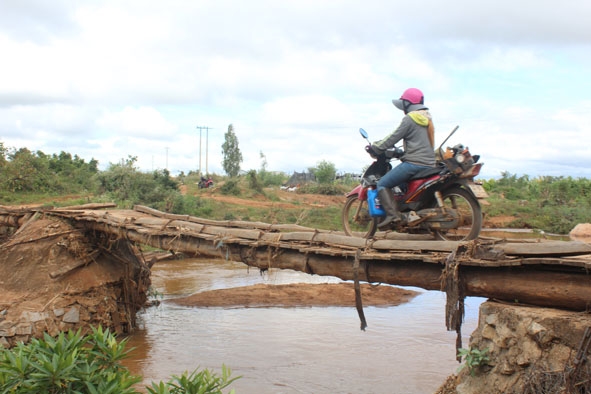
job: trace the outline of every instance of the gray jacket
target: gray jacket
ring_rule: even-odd
[[[392,147],[401,140],[403,140],[403,148],[405,152],[400,161],[407,161],[414,164],[426,166],[435,166],[435,157],[434,150],[429,140],[428,130],[428,126],[431,116],[427,110],[412,111],[405,115],[397,129],[383,139],[372,144],[372,146],[378,153],[382,153],[386,150]]]

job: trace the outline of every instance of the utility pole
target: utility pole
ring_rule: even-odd
[[[165,147],[166,153],[166,165],[165,169],[168,170],[168,155],[169,147]]]
[[[208,172],[208,130],[212,128],[205,126],[196,126],[197,130],[198,128],[200,132],[199,143],[199,175],[203,175],[201,171],[201,165],[202,159],[201,161],[202,143],[202,130],[205,129],[206,131],[206,175]]]

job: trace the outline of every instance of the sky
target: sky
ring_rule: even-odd
[[[140,170],[149,171],[167,168],[174,175],[196,171],[222,174],[222,143],[231,124],[243,155],[242,170],[260,169],[265,161],[268,171],[301,172],[324,161],[334,164],[339,173],[360,173],[371,161],[358,130],[363,127],[375,142],[396,129],[404,114],[390,102],[411,86],[422,90],[436,127],[436,145],[441,144],[456,125],[460,127],[443,147],[462,143],[484,163],[479,179],[498,178],[504,172],[521,176],[565,176],[591,178],[591,4],[588,0],[486,1],[457,0],[412,2],[396,0],[165,0],[0,0],[0,141],[6,148],[25,148],[50,154],[66,151],[87,160],[97,159],[101,170],[132,156]]]

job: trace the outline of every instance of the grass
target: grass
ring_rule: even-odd
[[[217,220],[229,220],[260,221],[270,223],[296,224],[308,227],[330,230],[341,230],[340,218],[342,206],[314,207],[296,199],[290,202],[290,208],[280,208],[269,206],[254,207],[249,205],[233,204],[217,201],[206,196],[210,193],[219,194],[248,200],[272,202],[282,202],[277,186],[254,190],[250,185],[248,177],[242,177],[230,179],[223,177],[214,178],[215,189],[199,189],[195,178],[186,177],[183,186],[183,194],[176,192],[171,196],[172,202],[142,203],[158,209],[176,213]],[[506,187],[491,183],[487,188],[489,195],[488,204],[482,206],[486,218],[505,216],[515,218],[505,226],[511,228],[525,228],[557,234],[567,234],[579,223],[591,222],[591,211],[586,197],[588,193],[579,192],[577,199],[570,198],[559,204],[547,195],[542,200],[538,195],[526,194],[526,187]],[[0,204],[8,205],[31,204],[44,204],[50,206],[77,205],[92,202],[116,202],[119,208],[130,208],[137,202],[129,201],[113,201],[108,195],[96,196],[87,193],[63,195],[52,194],[8,193],[0,190]],[[344,184],[339,182],[332,185],[303,185],[299,191],[309,196],[322,195],[342,195],[353,187],[355,183]],[[569,181],[575,186],[581,181]]]

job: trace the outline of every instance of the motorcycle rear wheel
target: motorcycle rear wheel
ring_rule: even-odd
[[[363,200],[359,200],[358,195],[353,195],[348,197],[343,208],[342,215],[342,223],[345,234],[349,236],[353,236],[365,238],[370,238],[375,234],[377,227],[378,219],[370,216],[367,201]]]
[[[475,239],[479,236],[482,226],[483,219],[482,212],[479,202],[471,193],[464,189],[459,187],[453,187],[443,192],[442,196],[445,206],[453,208],[460,216],[460,221],[458,229],[434,230],[435,237],[440,240],[461,241],[465,241]]]

